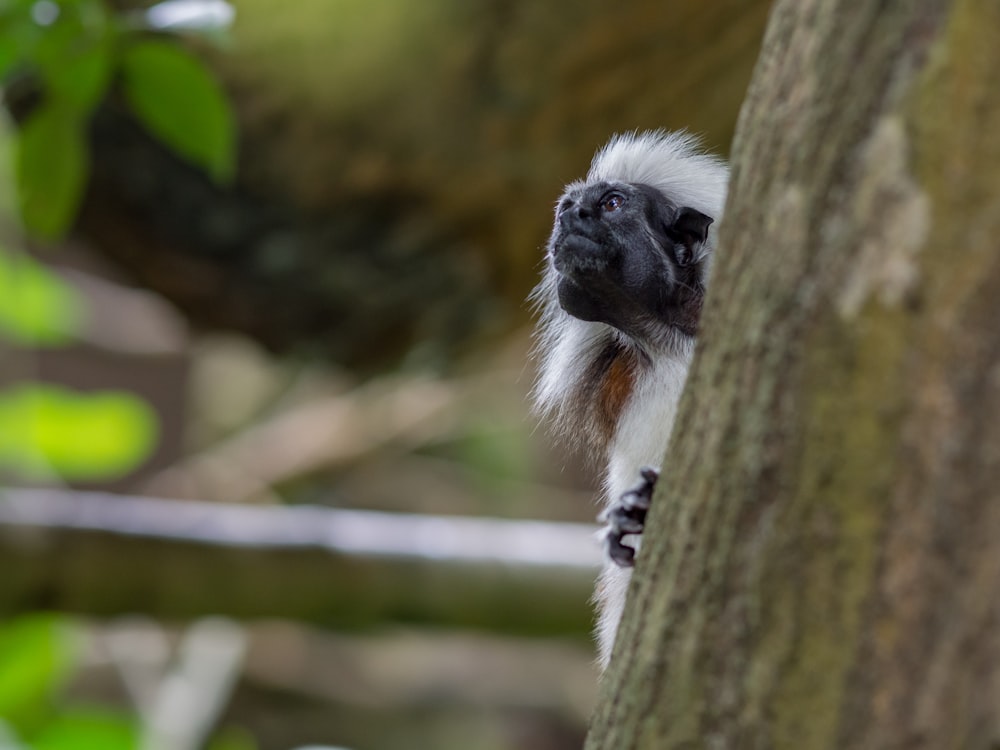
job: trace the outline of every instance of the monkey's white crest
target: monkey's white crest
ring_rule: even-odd
[[[703,151],[697,137],[687,132],[646,131],[639,133],[617,134],[595,155],[586,179],[587,183],[602,181],[646,184],[657,189],[674,202],[694,208],[712,217],[721,216],[728,180],[728,169],[723,161]]]
[[[543,277],[532,297],[540,313],[535,352],[540,366],[534,394],[536,406],[571,442],[586,445],[606,460],[605,503],[610,508],[636,481],[641,467],[659,465],[665,453],[694,347],[694,339],[727,187],[728,169],[723,161],[702,151],[695,136],[682,132],[647,131],[614,136],[595,156],[585,180],[570,182],[558,204]],[[612,564],[606,566],[597,598],[600,610],[598,634],[602,666],[607,664],[624,602],[630,571]]]

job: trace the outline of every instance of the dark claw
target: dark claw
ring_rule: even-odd
[[[628,534],[640,534],[643,530],[646,516],[655,484],[658,478],[658,471],[649,467],[644,467],[640,470],[641,482],[623,494],[617,504],[609,508],[600,519],[609,525],[605,540],[606,553],[611,560],[621,567],[633,567],[636,549],[622,543],[623,537]]]
[[[605,539],[605,546],[608,557],[616,564],[620,567],[633,567],[636,551],[634,548],[622,543],[620,535],[609,532]]]
[[[640,475],[643,481],[641,485],[640,485],[646,492],[647,497],[651,497],[651,495],[659,476],[659,471],[656,469],[648,466],[640,468]]]

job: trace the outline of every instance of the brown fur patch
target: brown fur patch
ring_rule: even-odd
[[[631,396],[641,368],[648,364],[643,354],[636,349],[616,341],[609,341],[591,357],[584,373],[577,381],[560,415],[562,432],[575,444],[586,449],[595,458],[606,459],[610,442],[613,438],[622,412]]]
[[[598,407],[596,416],[599,428],[605,441],[611,440],[622,412],[634,388],[638,365],[637,357],[632,351],[623,347],[619,347],[598,385],[597,400]]]

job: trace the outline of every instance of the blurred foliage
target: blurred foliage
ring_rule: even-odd
[[[57,714],[33,736],[28,735],[30,743],[28,747],[34,750],[131,750],[139,746],[139,734],[135,721],[123,714],[100,709],[76,709]]]
[[[131,44],[122,55],[122,67],[125,96],[135,113],[148,129],[176,152],[203,168],[217,180],[232,179],[235,162],[235,149],[233,115],[217,84],[201,63],[173,44],[155,41]]]
[[[0,0],[0,83],[6,89],[21,87],[38,92],[37,102],[23,113],[16,129],[5,121],[0,128],[0,178],[17,200],[0,206],[3,212],[16,214],[28,236],[45,240],[60,239],[72,225],[85,191],[90,166],[87,139],[88,123],[97,106],[111,94],[115,82],[120,79],[123,97],[141,123],[164,143],[218,180],[230,179],[235,162],[235,127],[227,99],[203,65],[177,45],[151,36],[143,14],[115,14],[104,0]],[[153,413],[142,401],[127,393],[77,394],[61,389],[27,383],[0,395],[0,468],[33,478],[56,476],[73,481],[122,476],[150,455],[158,430]],[[0,337],[20,347],[47,347],[69,343],[87,313],[73,289],[42,266],[17,252],[0,246]]]
[[[60,345],[68,342],[80,327],[86,312],[83,301],[72,287],[50,272],[42,265],[27,257],[0,248],[0,335],[20,345],[39,347]]]
[[[113,391],[79,394],[60,387],[28,383],[12,388],[0,394],[0,468],[34,479],[62,478],[75,481],[113,478],[126,474],[150,454],[156,438],[156,420],[151,408],[139,398],[129,393]]]
[[[0,83],[6,91],[21,86],[39,94],[14,129],[5,115],[0,123],[0,184],[3,243],[0,247],[0,341],[27,350],[71,343],[87,314],[83,301],[70,285],[19,250],[14,227],[20,224],[30,238],[57,240],[70,229],[81,204],[90,170],[87,133],[91,116],[120,76],[125,100],[149,131],[217,180],[231,177],[234,163],[234,124],[221,89],[198,61],[176,45],[150,38],[138,20],[114,14],[103,0],[0,0]],[[0,470],[32,479],[88,480],[114,478],[131,470],[149,456],[157,436],[156,418],[147,403],[127,392],[76,393],[64,388],[28,381],[0,392]],[[141,726],[136,716],[61,704],[60,691],[76,666],[79,648],[70,621],[55,615],[32,614],[0,625],[0,750],[114,750],[138,747]],[[243,750],[254,746],[243,734],[229,733],[211,743],[216,750]]]
[[[103,710],[65,709],[60,705],[59,694],[75,666],[79,653],[79,644],[73,629],[65,618],[47,614],[34,614],[21,617],[0,626],[0,750],[113,750],[135,748],[137,741],[136,722],[125,715],[112,713]]]
[[[87,127],[96,107],[106,99],[120,73],[124,97],[141,123],[171,148],[218,180],[231,178],[235,161],[235,127],[228,103],[220,87],[201,63],[177,45],[150,37],[140,17],[115,15],[103,0],[4,0],[0,5],[0,81],[4,86],[25,85],[39,88],[40,100],[22,121],[15,139],[16,183],[20,218],[31,235],[54,240],[69,230],[80,206],[89,171]]]
[[[24,123],[16,143],[16,181],[21,219],[33,235],[48,239],[55,239],[66,231],[74,218],[82,196],[89,167],[84,139],[83,124],[75,120],[75,113],[67,112],[54,105],[39,107]]]
[[[0,628],[0,716],[12,727],[20,732],[28,732],[42,723],[44,715],[51,710],[55,694],[71,670],[77,653],[69,627],[58,618],[48,615],[30,615],[10,622]]]
[[[0,624],[0,750],[133,750],[143,746],[142,725],[137,717],[103,708],[75,705],[63,698],[64,689],[77,664],[81,651],[81,635],[70,619],[50,614],[31,614]],[[208,750],[254,750],[256,744],[246,732],[236,727],[224,727],[207,745]]]
[[[54,386],[22,381],[0,393],[0,472],[35,479],[59,478],[74,481],[116,477],[126,474],[141,463],[153,450],[158,430],[154,413],[142,400],[127,392],[78,393]],[[0,245],[0,343],[7,342],[25,350],[59,346],[71,342],[88,315],[83,299],[57,275],[19,251]],[[9,130],[0,128],[0,144],[10,137]]]

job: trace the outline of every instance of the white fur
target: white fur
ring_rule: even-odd
[[[668,133],[661,131],[615,135],[596,155],[587,176],[586,182],[613,181],[644,183],[656,188],[676,203],[694,208],[714,218],[720,215],[725,196],[728,174],[727,166],[720,159],[701,151],[697,138],[683,131]]]
[[[665,454],[693,352],[693,340],[686,345],[657,360],[638,382],[622,415],[610,449],[605,484],[604,507],[612,506],[627,491],[640,481],[640,469],[645,466],[659,467]],[[602,572],[595,596],[599,612],[596,634],[601,665],[606,668],[624,606],[631,570],[607,561]],[[638,538],[627,536],[626,541],[638,548]]]
[[[653,365],[642,369],[607,450],[604,504],[608,507],[640,480],[639,469],[644,465],[659,466],[664,456],[693,351],[693,340],[680,334],[657,343],[654,350],[628,341],[624,334],[603,323],[584,322],[567,314],[559,305],[556,292],[556,275],[551,266],[532,296],[541,311],[536,350],[541,366],[534,394],[538,410],[552,418],[559,428],[580,428],[568,412],[578,406],[572,400],[594,357],[613,337],[640,348]],[[566,187],[568,192],[594,182],[615,182],[642,183],[656,188],[677,205],[688,206],[716,219],[721,218],[729,173],[723,162],[701,151],[695,138],[689,134],[655,131],[617,135],[595,155],[585,182],[575,182]],[[601,666],[607,666],[630,578],[630,572],[609,562],[601,574],[596,597],[600,611],[597,633]],[[715,225],[703,252],[708,257],[715,243]]]

